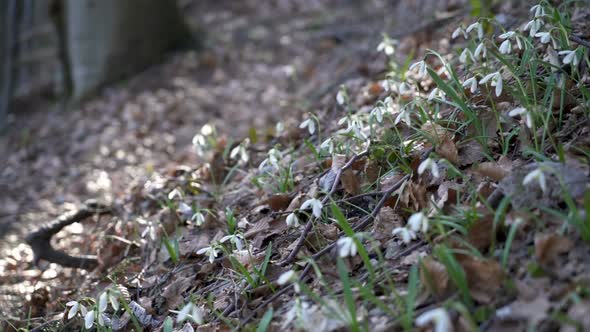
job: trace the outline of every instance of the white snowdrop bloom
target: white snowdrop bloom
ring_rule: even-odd
[[[378,123],[381,123],[383,120],[383,110],[381,106],[378,106],[374,108],[373,109],[370,114],[370,115],[376,119]]]
[[[87,312],[84,318],[85,324],[85,328],[88,329],[92,328],[92,327],[94,324],[95,317],[94,312],[94,310],[92,310]]]
[[[106,291],[99,296],[98,307],[98,312],[101,313],[105,311],[107,307],[108,301],[108,296]]]
[[[295,292],[299,293],[301,289],[298,283],[298,277],[295,271],[291,270],[289,270],[281,274],[277,280],[278,285],[283,285],[289,283],[289,282],[293,283]]]
[[[416,232],[420,231],[423,233],[427,233],[429,226],[429,219],[421,212],[417,213],[415,213],[411,215],[411,216],[408,220],[408,225],[410,229],[414,232]]]
[[[538,38],[540,38],[540,42],[544,44],[546,44],[550,42],[552,38],[551,34],[548,32],[536,32],[534,36]]]
[[[407,244],[411,242],[413,240],[417,238],[416,233],[411,230],[405,227],[396,227],[392,232],[392,234],[397,236],[401,238],[403,242]]]
[[[291,213],[287,216],[286,220],[286,224],[290,227],[295,227],[299,226],[299,221],[295,213]]]
[[[191,302],[189,302],[180,310],[177,316],[177,322],[180,322],[179,323],[184,321],[188,318],[192,320],[199,325],[202,325],[204,322],[202,313],[200,309],[195,305]]]
[[[467,27],[466,32],[466,33],[470,33],[472,30],[476,29],[477,31],[477,35],[479,39],[483,39],[483,35],[484,35],[483,31],[483,27],[481,23],[479,22],[475,22]]]
[[[195,222],[196,225],[199,226],[203,225],[205,221],[205,216],[200,212],[196,212],[191,218],[192,221]]]
[[[214,247],[212,246],[208,246],[210,247],[205,247],[197,251],[197,254],[201,255],[203,254],[207,254],[209,257],[209,262],[212,264],[217,256],[218,254],[218,250]]]
[[[395,126],[396,125],[403,119],[407,126],[410,127],[411,127],[411,111],[406,107],[404,107],[399,113],[394,121]]]
[[[444,91],[443,91],[438,88],[434,88],[430,93],[427,99],[430,102],[436,98],[439,98],[444,100],[445,95]]]
[[[424,60],[413,63],[409,68],[410,71],[416,69],[417,67],[418,72],[418,76],[421,78],[425,77],[427,73],[427,68],[426,64]]]
[[[533,119],[531,113],[527,109],[520,107],[515,109],[514,109],[509,112],[508,115],[512,117],[519,116],[523,116],[525,120],[525,123],[528,128],[532,128],[533,124]]]
[[[503,54],[510,54],[512,50],[512,45],[510,40],[509,39],[505,39],[501,44],[499,48],[500,53]]]
[[[332,154],[334,150],[334,143],[332,139],[333,138],[329,138],[325,140],[321,143],[320,148],[320,149],[324,149],[328,150],[329,153]]]
[[[387,56],[390,56],[394,54],[395,53],[395,49],[394,44],[396,42],[387,38],[386,37],[377,47],[377,51],[379,52],[383,51]]]
[[[207,148],[207,142],[205,136],[204,136],[200,134],[196,134],[192,139],[192,143],[195,149],[198,156],[204,156],[205,152]]]
[[[312,213],[316,218],[320,218],[321,216],[323,206],[321,201],[317,199],[313,198],[314,199],[309,199],[304,202],[301,206],[300,208],[301,210],[305,210],[310,207],[312,208]]]
[[[421,162],[421,163],[418,168],[418,174],[420,174],[420,175],[424,173],[426,169],[430,169],[431,172],[433,177],[438,178],[439,176],[439,172],[437,164],[432,158],[428,158]]]
[[[464,34],[463,35],[466,40],[468,37],[467,33],[466,32],[463,28],[464,27],[460,26],[458,28],[454,30],[451,36],[452,39],[456,39],[460,34]]]
[[[239,251],[243,249],[243,243],[244,237],[240,234],[230,234],[232,235],[227,235],[222,238],[221,238],[220,242],[223,243],[229,241],[234,244],[237,250]]]
[[[517,45],[518,49],[521,50],[523,49],[523,44],[521,40],[521,37],[517,35],[515,38]]]
[[[546,182],[546,178],[544,172],[540,169],[542,168],[537,168],[529,173],[525,176],[522,183],[526,186],[527,185],[536,180],[544,193],[547,189]]]
[[[277,136],[281,136],[280,135],[284,130],[284,123],[281,121],[279,121],[275,126],[275,131]]]
[[[349,256],[352,257],[356,255],[357,253],[357,247],[354,238],[350,237],[346,237],[340,238],[337,242],[339,256],[344,258]]]
[[[70,301],[65,305],[69,307],[71,306],[70,310],[68,312],[67,319],[71,319],[72,318],[79,312],[84,316],[88,313],[86,307],[77,301]]]
[[[467,58],[469,57],[473,63],[474,61],[475,63],[475,59],[473,54],[470,49],[466,48],[465,48],[460,55],[459,60],[460,62],[464,64],[467,63]]]
[[[563,64],[572,64],[575,66],[577,66],[579,62],[579,59],[577,55],[576,50],[566,50],[558,52],[559,55],[565,55],[565,56],[562,60]]]
[[[178,211],[187,219],[191,218],[192,214],[193,216],[193,211],[191,207],[187,204],[183,202],[180,202],[178,205]]]
[[[504,40],[509,39],[511,39],[517,34],[513,31],[509,31],[500,35],[499,38]]]
[[[476,48],[473,54],[475,58],[476,59],[483,58],[487,58],[487,49],[485,46],[484,42],[481,42]]]
[[[463,82],[462,86],[465,88],[469,87],[470,91],[472,94],[476,92],[477,90],[478,82],[476,78],[475,77],[471,77]]]
[[[346,102],[346,98],[345,93],[342,88],[337,92],[336,99],[337,103],[340,105],[344,105]]]
[[[312,135],[315,133],[315,120],[310,117],[301,123],[299,127],[300,128],[302,129],[307,128],[309,133]]]
[[[119,310],[119,292],[116,290],[108,289],[107,292],[109,300],[110,303],[115,312]]]
[[[543,23],[543,21],[539,19],[534,19],[530,21],[523,27],[524,32],[525,31],[529,30],[529,35],[530,37],[534,37],[540,29]]]
[[[230,154],[230,158],[232,159],[236,159],[239,155],[239,160],[242,162],[248,162],[249,158],[248,154],[246,150],[245,145],[243,142],[242,144],[240,144],[231,150]]]
[[[181,191],[177,188],[176,188],[169,192],[168,196],[167,196],[170,201],[176,197],[180,197],[181,199],[183,195],[182,195]]]
[[[430,323],[434,323],[434,332],[453,332],[453,327],[452,322],[446,310],[442,308],[437,308],[432,310],[425,312],[416,318],[415,322],[416,326],[420,327],[424,327]]]
[[[531,7],[530,12],[533,13],[534,11],[534,18],[536,18],[541,17],[545,15],[545,11],[543,6],[539,4],[538,4]]]
[[[499,71],[492,73],[485,76],[480,80],[479,85],[484,84],[487,82],[491,80],[491,85],[496,87],[495,91],[496,95],[496,96],[500,96],[503,86],[502,77]]]

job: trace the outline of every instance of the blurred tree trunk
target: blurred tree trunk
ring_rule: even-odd
[[[4,0],[0,2],[0,131],[6,124],[6,118],[12,94],[12,55],[14,43],[14,30],[15,24],[14,20],[16,1],[18,0]]]
[[[66,90],[69,79],[72,91],[65,91],[75,100],[86,96],[105,84],[124,78],[143,69],[161,60],[164,52],[190,38],[190,34],[180,14],[175,0],[58,0],[62,2],[65,37],[61,45],[68,50],[62,54],[62,61],[68,68],[63,68]]]

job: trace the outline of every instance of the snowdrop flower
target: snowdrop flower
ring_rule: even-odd
[[[576,50],[566,50],[558,52],[559,55],[565,55],[565,56],[562,61],[564,65],[565,64],[572,64],[575,66],[577,66],[579,62],[579,58],[577,56]]]
[[[323,142],[321,143],[320,148],[321,149],[327,149],[330,154],[332,154],[334,150],[334,144],[332,138],[328,138]]]
[[[410,71],[415,69],[416,67],[418,70],[418,74],[420,78],[422,78],[426,76],[427,72],[427,67],[424,60],[422,60],[411,65],[409,68]]]
[[[469,57],[473,63],[475,60],[473,53],[467,48],[465,48],[460,55],[459,60],[461,63],[465,64],[467,61],[467,57]]]
[[[221,238],[220,242],[223,243],[229,240],[229,241],[235,245],[237,250],[239,251],[243,249],[243,241],[244,237],[240,234],[233,234],[231,235],[227,235],[222,238]]]
[[[548,32],[539,32],[534,34],[534,36],[540,38],[540,42],[544,44],[545,44],[549,43],[552,39],[552,37],[550,33]]]
[[[202,325],[204,321],[202,313],[200,309],[195,305],[191,302],[189,302],[178,312],[177,321],[178,323],[182,322],[188,318],[189,318],[199,325]]]
[[[440,98],[444,100],[445,93],[441,90],[438,88],[434,88],[430,93],[427,99],[428,101],[429,102],[430,102],[436,98]]]
[[[531,13],[534,12],[534,18],[536,18],[541,17],[545,15],[545,11],[542,5],[538,4],[533,6],[532,6],[530,10]]]
[[[336,100],[339,105],[344,105],[346,102],[347,96],[345,90],[341,87],[338,92],[336,96]]]
[[[300,124],[299,128],[304,129],[302,128],[307,128],[310,135],[313,135],[315,132],[315,122],[313,118],[310,117],[308,118]]]
[[[209,262],[212,264],[214,261],[218,254],[218,250],[214,247],[212,246],[208,246],[210,247],[205,247],[197,251],[197,255],[198,253],[200,255],[205,254],[209,255]]]
[[[534,37],[540,29],[543,23],[543,21],[539,19],[534,19],[530,21],[523,27],[524,32],[525,31],[529,30],[529,35],[530,37]]]
[[[515,109],[514,109],[509,112],[508,115],[512,117],[519,116],[524,116],[526,125],[528,128],[532,128],[533,124],[533,121],[531,113],[527,109],[520,107]]]
[[[421,175],[425,172],[425,170],[429,168],[431,172],[433,177],[438,178],[439,176],[439,172],[438,167],[435,161],[431,158],[428,158],[425,160],[419,165],[418,170],[418,174]]]
[[[404,243],[407,244],[411,242],[413,240],[417,238],[416,233],[411,230],[405,227],[396,227],[392,232],[392,234],[397,236],[401,238]]]
[[[249,158],[248,154],[246,150],[245,146],[247,142],[240,144],[231,150],[230,154],[230,158],[232,159],[236,159],[239,155],[239,160],[244,163],[248,162]]]
[[[484,84],[490,80],[491,80],[491,85],[496,87],[495,91],[496,95],[496,96],[500,96],[503,86],[502,77],[499,71],[495,72],[487,75],[480,80],[479,85]]]
[[[196,212],[191,218],[191,221],[195,222],[196,225],[199,226],[203,225],[205,221],[205,219],[204,215],[200,212]]]
[[[394,47],[395,41],[388,38],[384,38],[382,42],[378,45],[377,50],[379,52],[383,51],[387,56],[391,56],[395,53],[395,49]]]
[[[458,34],[463,34],[464,38],[467,39],[468,37],[467,33],[465,31],[462,26],[459,26],[458,28],[454,30],[451,36],[451,39],[455,39],[460,35]]]
[[[119,295],[120,295],[119,291],[111,289],[108,289],[106,292],[108,296],[109,301],[114,311],[118,311],[119,309]]]
[[[522,184],[526,186],[527,185],[536,180],[538,183],[543,192],[545,192],[547,188],[546,183],[546,178],[544,172],[540,169],[542,168],[537,168],[526,175],[523,180]]]
[[[337,241],[338,251],[339,256],[343,258],[348,256],[352,257],[356,255],[357,253],[357,247],[354,238],[346,236],[346,237],[341,238]]]
[[[192,139],[192,143],[195,148],[196,152],[198,156],[203,156],[207,147],[207,142],[205,136],[204,136],[200,134],[196,134]]]
[[[187,204],[183,202],[180,202],[178,206],[178,211],[187,219],[188,219],[193,215],[193,211],[191,207]]]
[[[309,199],[304,202],[299,209],[304,210],[311,206],[312,208],[312,213],[316,218],[320,218],[321,216],[323,206],[321,201],[317,199],[313,198],[314,199]]]
[[[94,324],[95,317],[94,310],[92,310],[87,312],[84,318],[85,324],[85,328],[88,329],[92,328],[92,327]]]
[[[281,136],[280,135],[284,130],[284,123],[281,121],[279,121],[275,126],[275,131],[277,136]]]
[[[410,127],[411,127],[411,116],[410,112],[412,112],[406,107],[404,107],[397,116],[394,122],[395,126],[396,125],[403,119],[407,126]]]
[[[180,197],[181,199],[183,195],[182,195],[181,191],[177,188],[176,188],[169,192],[168,196],[167,196],[170,201],[176,197]]]
[[[289,282],[293,283],[295,292],[299,293],[301,289],[298,283],[298,277],[295,271],[291,270],[289,270],[281,274],[277,280],[278,285],[283,285]]]
[[[370,114],[370,116],[375,118],[379,124],[380,123],[383,121],[383,108],[382,106],[378,106],[374,108],[373,109]]]
[[[472,94],[476,92],[477,90],[478,81],[477,81],[476,77],[471,77],[463,82],[462,86],[465,88],[469,87]]]
[[[499,38],[504,40],[508,39],[512,39],[515,35],[516,33],[513,31],[509,31],[500,35]]]
[[[67,307],[71,307],[69,311],[68,312],[67,319],[71,319],[72,318],[79,312],[84,316],[86,315],[88,311],[87,311],[86,307],[77,301],[69,301],[66,305]]]
[[[430,323],[434,323],[434,332],[453,332],[453,326],[450,318],[446,310],[442,308],[438,308],[425,312],[416,318],[415,323],[418,327],[424,327]]]
[[[467,27],[466,32],[466,33],[470,33],[472,30],[477,29],[477,35],[479,39],[483,39],[483,27],[481,23],[480,22],[476,22]]]
[[[107,309],[108,301],[108,296],[106,291],[99,296],[98,306],[98,310],[101,314],[103,312]]]
[[[420,231],[423,233],[427,233],[429,226],[429,221],[427,217],[421,212],[417,213],[414,213],[408,220],[408,225],[410,229],[414,232],[416,232]]]
[[[507,39],[503,41],[499,48],[500,53],[503,54],[510,54],[512,50],[512,45],[510,39]]]
[[[295,213],[291,213],[287,216],[286,220],[286,224],[290,227],[295,227],[299,226],[299,221]]]
[[[412,89],[409,85],[404,82],[402,82],[398,87],[398,93],[402,96],[410,96],[413,94],[413,90]]]
[[[475,59],[479,59],[481,55],[481,58],[487,58],[487,50],[485,46],[484,42],[481,42],[476,48],[474,53],[473,54],[475,58]]]

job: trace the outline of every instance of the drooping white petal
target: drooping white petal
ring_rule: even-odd
[[[85,316],[85,328],[88,329],[92,328],[92,327],[94,324],[94,318],[95,320],[94,314],[94,310],[90,310],[92,311],[88,311]]]
[[[295,271],[291,270],[288,270],[280,275],[277,281],[277,282],[279,285],[283,285],[292,280],[296,275]]]
[[[105,311],[107,307],[108,302],[108,298],[107,293],[106,291],[99,296],[98,309],[99,313],[101,313]]]
[[[422,314],[416,318],[415,323],[418,327],[423,327],[431,323],[434,323],[434,332],[453,332],[453,327],[452,322],[446,310],[442,308],[438,308],[426,312]]]

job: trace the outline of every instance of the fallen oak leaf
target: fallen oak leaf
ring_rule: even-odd
[[[535,256],[539,262],[544,265],[548,265],[555,261],[558,255],[568,252],[574,245],[573,241],[566,237],[558,234],[550,233],[552,234],[537,234],[534,241],[535,245]]]

